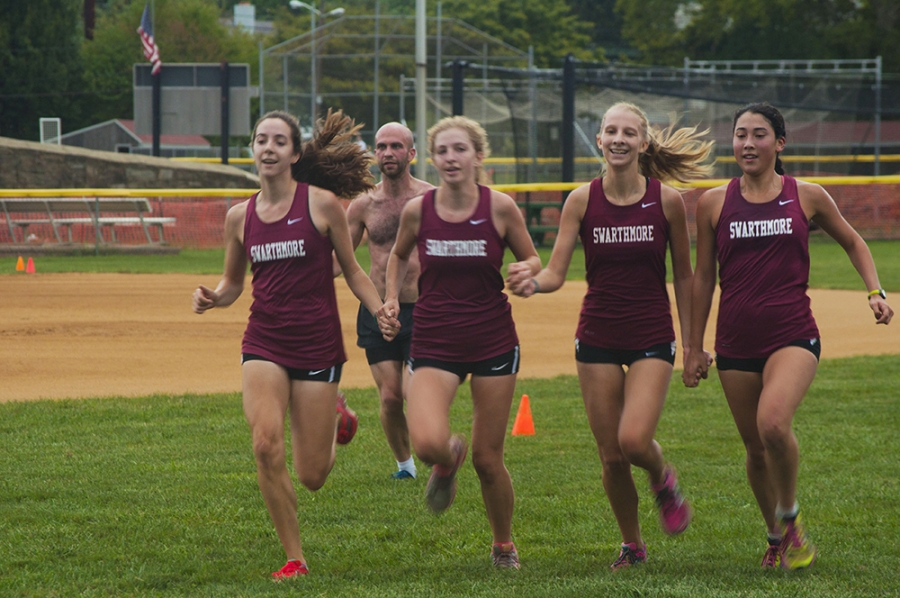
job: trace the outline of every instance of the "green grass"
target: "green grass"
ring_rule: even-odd
[[[429,515],[422,498],[427,470],[414,482],[391,481],[393,463],[380,428],[374,389],[347,392],[362,421],[356,440],[339,451],[338,462],[324,488],[314,495],[299,489],[301,529],[312,574],[304,580],[275,586],[267,576],[283,563],[283,555],[257,488],[249,435],[237,394],[0,404],[0,588],[2,596],[498,596],[745,596],[896,596],[898,589],[900,510],[900,413],[896,408],[896,390],[900,385],[900,357],[890,356],[825,361],[794,423],[801,445],[799,498],[821,557],[811,570],[792,574],[758,569],[766,532],[744,475],[743,450],[715,376],[694,391],[674,380],[657,437],[680,474],[682,485],[695,510],[695,521],[684,535],[673,539],[662,535],[646,485],[640,480],[641,516],[651,559],[644,568],[613,574],[607,567],[616,555],[618,533],[600,482],[600,467],[574,377],[520,381],[516,392],[530,394],[537,435],[507,438],[507,461],[517,492],[514,534],[524,565],[520,572],[494,572],[488,555],[490,534],[471,462],[461,470],[459,497],[443,517]],[[450,414],[454,430],[469,430],[471,406],[467,385],[462,388]]]
[[[207,250],[184,250],[176,255],[112,255],[90,256],[40,256],[36,261],[37,271],[42,273],[65,272],[178,273],[197,274],[218,274],[222,272],[224,257],[224,249]],[[816,239],[810,242],[811,262],[810,287],[817,288],[860,290],[864,285],[843,250],[834,242]],[[900,241],[868,241],[884,288],[892,292],[900,291]],[[584,280],[585,274],[583,251],[579,246],[574,254],[566,280]],[[21,275],[15,271],[16,258],[7,256],[0,261],[5,265],[0,272],[12,275]],[[358,261],[366,272],[369,267],[369,255],[364,245],[356,251]],[[548,263],[552,247],[537,247],[543,265]],[[506,264],[513,260],[510,252],[505,252]],[[671,281],[671,264],[667,269]]]
[[[150,274],[182,273],[189,274],[221,274],[224,263],[224,248],[207,250],[185,249],[176,254],[124,254],[60,256],[48,255],[33,256],[37,273],[127,273]],[[20,275],[15,269],[17,256],[4,256],[0,260],[3,264],[2,273],[7,274]]]
[[[828,238],[818,238],[810,239],[811,262],[810,267],[810,285],[816,288],[863,290],[865,286],[844,251],[839,245]],[[875,262],[881,283],[887,291],[900,292],[900,241],[867,241]]]

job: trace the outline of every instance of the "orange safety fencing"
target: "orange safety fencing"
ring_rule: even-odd
[[[144,216],[168,219],[161,227],[164,245],[185,248],[213,248],[222,246],[225,215],[229,207],[248,198],[253,190],[186,190],[0,190],[0,199],[12,197],[50,197],[53,192],[58,197],[127,196],[148,198],[152,211]],[[879,177],[807,178],[823,185],[833,198],[845,218],[865,239],[900,239],[900,177]],[[495,185],[496,189],[509,193],[520,205],[528,225],[540,233],[532,232],[535,239],[545,245],[552,244],[559,218],[564,195],[581,183]],[[49,245],[57,243],[53,227],[47,220],[47,214],[5,214],[0,209],[0,244],[40,243]],[[98,241],[97,232],[90,221],[69,224],[63,241],[75,244],[93,245]],[[694,217],[697,199],[706,188],[725,182],[720,181],[698,181],[683,191],[692,238],[696,231]],[[115,226],[115,245],[147,245],[147,237],[142,226],[123,224]],[[108,231],[101,231],[104,245],[112,242]],[[30,219],[33,223],[23,227],[15,223]],[[72,214],[58,213],[53,216],[63,220]],[[113,217],[117,214],[102,214]]]

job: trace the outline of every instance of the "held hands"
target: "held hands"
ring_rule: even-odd
[[[194,292],[192,296],[192,306],[195,313],[202,314],[209,309],[214,308],[219,297],[219,296],[215,291],[204,286],[200,285]]]
[[[398,317],[400,310],[398,300],[392,299],[385,302],[378,310],[375,315],[379,328],[385,340],[389,342],[393,340],[399,332],[401,327]]]
[[[686,387],[697,387],[701,379],[707,379],[709,367],[712,365],[713,359],[712,355],[708,351],[702,350],[698,351],[689,349],[685,349],[684,362],[684,367],[682,375],[683,382]]]
[[[869,298],[869,307],[873,310],[876,320],[876,324],[889,324],[894,314],[893,310],[883,298],[877,295],[875,295]]]
[[[507,288],[514,294],[521,297],[529,297],[536,292],[533,281],[531,269],[527,262],[517,262],[509,264],[506,279]]]

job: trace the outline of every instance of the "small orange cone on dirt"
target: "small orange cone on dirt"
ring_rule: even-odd
[[[35,269],[34,262],[32,257],[29,257],[27,262],[26,269],[25,268],[26,273],[35,273]]]
[[[24,271],[25,267],[25,265],[22,257],[20,256],[19,256],[16,264],[16,268],[14,269],[19,272]]]
[[[530,405],[528,394],[523,394],[512,430],[511,434],[514,436],[529,436],[535,434],[535,430]]]

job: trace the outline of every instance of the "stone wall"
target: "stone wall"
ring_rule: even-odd
[[[27,188],[218,188],[259,189],[258,177],[239,168],[218,164],[206,164],[176,161],[165,158],[92,150],[64,145],[60,146],[0,137],[0,189]]]

